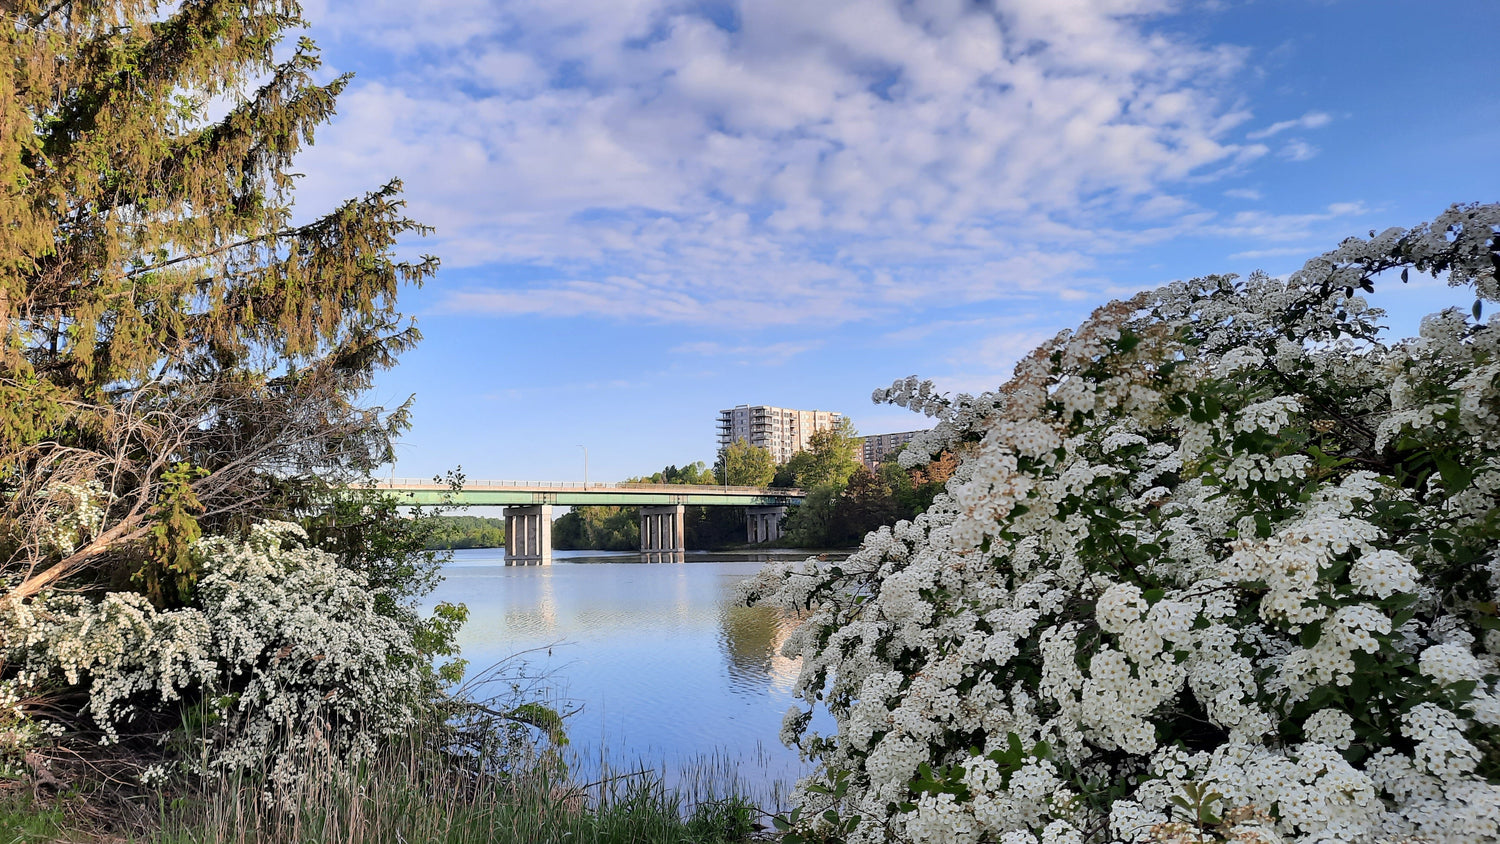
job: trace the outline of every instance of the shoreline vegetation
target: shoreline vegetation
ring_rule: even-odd
[[[711,473],[702,462],[668,467],[650,476],[626,479],[632,483],[707,484],[800,488],[807,491],[807,499],[787,511],[780,540],[755,544],[745,542],[744,510],[736,507],[688,507],[685,514],[687,548],[705,551],[737,549],[852,551],[869,532],[914,518],[927,509],[957,468],[959,449],[946,450],[903,467],[900,450],[893,453],[873,472],[856,459],[857,433],[846,418],[838,428],[813,433],[808,448],[777,466],[767,450],[738,441],[721,450]],[[619,506],[576,507],[553,522],[553,550],[631,551],[639,548],[638,508]]]
[[[450,736],[416,733],[390,740],[378,753],[352,766],[315,751],[300,762],[304,773],[292,788],[252,773],[168,781],[136,794],[0,788],[0,839],[9,844],[53,842],[136,842],[140,844],[319,844],[336,841],[352,844],[408,844],[416,841],[449,844],[739,844],[759,838],[771,818],[752,796],[740,790],[734,780],[706,765],[677,778],[686,785],[666,788],[662,770],[646,768],[606,773],[587,783],[575,782],[548,751],[529,748],[531,768],[515,770],[518,749],[501,742],[455,755]]]

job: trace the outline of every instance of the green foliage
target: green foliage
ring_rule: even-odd
[[[944,451],[924,466],[903,470],[898,461],[899,456],[907,447],[903,445],[879,464],[877,472],[891,491],[899,518],[912,519],[929,508],[937,495],[944,491],[947,482],[957,468],[958,460],[952,452]]]
[[[836,502],[835,511],[835,522],[840,533],[835,538],[840,545],[857,543],[865,534],[882,526],[893,525],[902,514],[899,510],[891,488],[883,476],[873,473],[861,465],[853,474]]]
[[[691,506],[686,508],[686,542],[688,549],[711,550],[744,544],[746,537],[746,524],[745,507],[707,506],[697,507]]]
[[[9,844],[40,844],[62,840],[69,821],[59,802],[43,802],[27,791],[0,792],[0,840]]]
[[[850,420],[843,416],[836,427],[814,432],[808,439],[808,448],[794,455],[786,464],[791,473],[795,486],[805,489],[821,486],[843,487],[861,464],[857,456],[858,434]]]
[[[202,512],[203,506],[193,491],[192,482],[208,473],[204,470],[181,461],[162,474],[161,516],[149,528],[147,542],[147,559],[133,577],[133,581],[140,584],[147,597],[157,608],[186,605],[190,600],[198,577],[198,569],[190,548],[201,538],[201,529],[193,514]]]
[[[441,565],[449,559],[436,540],[444,528],[447,506],[429,507],[417,506],[370,485],[327,488],[323,495],[324,505],[313,515],[301,520],[314,546],[337,555],[341,565],[363,574],[382,596],[380,609],[386,614],[397,614],[397,607],[408,605],[430,592],[440,576]],[[460,470],[433,479],[454,491],[461,490],[464,478]]]
[[[754,819],[758,812],[757,807],[742,799],[730,798],[701,803],[697,806],[684,824],[684,841],[696,844],[700,842],[739,842],[747,840],[756,827]]]
[[[552,530],[553,548],[559,550],[640,550],[639,508],[620,506],[574,507],[566,514],[554,521]]]
[[[723,485],[761,487],[769,486],[775,476],[776,468],[769,450],[751,445],[743,440],[737,440],[719,451],[714,470],[716,482]]]
[[[842,488],[832,485],[823,485],[806,489],[806,496],[800,504],[790,510],[786,524],[786,543],[795,547],[814,548],[834,547],[837,537],[844,533],[839,528],[836,511]]]
[[[680,467],[670,465],[650,476],[629,478],[625,482],[632,483],[707,485],[714,485],[718,483],[714,473],[709,471],[705,463],[700,460]]]
[[[317,48],[294,33],[302,25],[295,2],[272,7],[249,0],[83,4],[22,0],[6,4],[0,38],[0,201],[0,465],[0,536],[9,594],[24,601],[55,585],[93,586],[117,571],[140,572],[139,587],[168,607],[188,599],[193,578],[184,555],[194,533],[243,533],[254,521],[285,518],[317,504],[323,478],[354,479],[389,459],[392,438],[408,424],[404,405],[388,412],[359,405],[359,396],[421,336],[395,308],[397,292],[433,274],[437,259],[397,260],[396,240],[428,229],[404,216],[399,182],[393,180],[299,225],[291,225],[295,158],[332,114],[347,75],[319,83]],[[66,548],[37,541],[54,513],[57,489],[94,484],[108,490],[95,528]]]
[[[457,658],[456,635],[468,616],[465,606],[440,603],[425,618],[417,609],[417,602],[431,592],[440,578],[441,567],[451,556],[438,540],[454,517],[443,515],[448,508],[411,505],[369,485],[331,490],[332,502],[318,514],[302,521],[314,546],[337,555],[341,566],[362,573],[374,593],[377,613],[394,619],[413,632],[413,643],[419,657],[412,668],[423,675],[426,695],[435,698],[444,685],[461,679],[466,662]],[[461,470],[453,470],[433,480],[447,485],[453,493],[461,489],[464,479]]]
[[[146,840],[153,844],[314,844],[335,840],[349,844],[405,844],[413,841],[440,844],[740,844],[750,841],[759,809],[724,783],[707,783],[701,796],[665,789],[658,773],[647,770],[609,777],[584,789],[541,771],[519,770],[496,776],[487,753],[466,757],[456,766],[436,743],[418,737],[355,769],[331,769],[293,795],[290,806],[265,800],[263,784],[252,778],[228,778],[186,799],[164,801],[162,827]]]
[[[922,468],[905,470],[892,460],[882,463],[878,472],[873,473],[858,464],[844,485],[813,485],[804,501],[789,513],[785,544],[806,548],[834,548],[855,546],[869,532],[903,519],[910,520],[926,510],[934,498],[944,487],[957,463],[946,453]],[[784,468],[811,464],[811,458],[798,460],[810,452],[798,453]]]
[[[504,519],[478,516],[453,516],[441,515],[436,517],[435,532],[428,542],[428,550],[449,550],[475,548],[502,548],[506,543]]]

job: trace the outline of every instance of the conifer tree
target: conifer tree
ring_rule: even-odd
[[[357,396],[420,335],[395,309],[398,287],[420,283],[438,267],[431,256],[407,263],[393,256],[398,237],[428,230],[404,215],[399,181],[391,181],[312,219],[293,218],[294,158],[331,114],[349,76],[317,82],[318,52],[308,39],[289,40],[304,23],[293,0],[0,0],[0,332],[0,589],[19,599],[77,578],[132,575],[170,603],[162,584],[192,582],[172,541],[239,525],[299,506],[325,484],[357,477],[388,458],[391,436],[406,424],[406,409],[362,408]]]

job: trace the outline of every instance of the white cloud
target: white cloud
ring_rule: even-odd
[[[443,0],[441,8],[399,0],[332,1],[313,33],[390,61],[391,68],[345,93],[337,120],[301,160],[303,201],[316,209],[390,174],[404,177],[413,217],[438,227],[434,241],[420,244],[452,266],[516,265],[545,268],[557,279],[521,287],[479,284],[446,293],[443,309],[512,314],[582,314],[696,322],[731,308],[744,325],[847,321],[938,302],[1093,296],[1104,286],[1093,274],[1094,255],[1211,227],[1215,216],[1184,196],[1194,181],[1246,166],[1266,149],[1229,138],[1250,117],[1229,88],[1244,52],[1147,29],[1152,18],[1171,9],[1165,0],[1008,0],[991,9],[943,0],[916,3],[760,1],[733,8],[734,26],[720,26],[699,7],[666,0],[517,1]],[[1291,123],[1311,129],[1327,119],[1310,113]]]
[[[774,366],[783,364],[800,354],[817,349],[824,344],[820,341],[764,343],[729,345],[711,341],[704,341],[678,345],[670,350],[670,354],[700,357],[729,357],[738,358],[738,363],[748,365]]]
[[[1304,161],[1315,157],[1319,151],[1318,147],[1312,145],[1301,139],[1291,139],[1282,149],[1279,153],[1282,157],[1292,161]]]
[[[1251,201],[1257,201],[1263,198],[1262,192],[1254,189],[1231,189],[1224,191],[1224,195],[1231,198],[1241,199]]]
[[[1240,212],[1204,228],[1220,236],[1243,242],[1277,243],[1317,241],[1315,236],[1323,232],[1329,222],[1339,221],[1341,230],[1348,229],[1347,220],[1368,214],[1370,209],[1360,202],[1331,203],[1321,213],[1289,214],[1276,214],[1255,210]],[[1267,250],[1279,247],[1270,246],[1258,251],[1264,254],[1270,254]],[[1247,251],[1239,255],[1250,255]]]
[[[1045,342],[1052,339],[1056,335],[1056,331],[1032,329],[1028,330],[1014,331],[989,337],[980,343],[976,349],[965,353],[966,358],[972,356],[974,361],[994,371],[1009,371],[1019,361]],[[1010,379],[1008,373],[1004,380]]]
[[[1321,253],[1322,249],[1309,246],[1298,246],[1296,247],[1283,247],[1245,251],[1234,253],[1228,256],[1232,260],[1252,260],[1273,257],[1300,256],[1310,258]]]
[[[1245,137],[1250,140],[1259,140],[1271,137],[1291,129],[1313,129],[1320,128],[1330,123],[1332,119],[1327,113],[1313,111],[1305,114],[1298,118],[1274,123],[1264,129],[1248,133]]]

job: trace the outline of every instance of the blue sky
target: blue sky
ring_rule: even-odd
[[[356,72],[335,119],[300,160],[299,208],[310,215],[395,176],[404,179],[412,215],[438,232],[401,248],[442,257],[439,276],[402,300],[427,337],[369,397],[390,405],[416,394],[415,425],[400,447],[397,476],[425,476],[461,465],[470,478],[581,480],[586,445],[591,480],[613,480],[713,456],[716,411],[742,402],[844,411],[864,434],[926,427],[921,417],[869,402],[871,390],[913,373],[968,393],[1000,385],[1020,355],[1110,299],[1171,280],[1217,272],[1284,274],[1349,235],[1428,220],[1454,201],[1500,201],[1500,64],[1492,35],[1500,29],[1500,5],[1488,0],[1402,2],[1063,0],[680,3],[667,0],[436,0],[313,0],[305,10],[330,72]],[[1431,279],[1373,296],[1398,334],[1412,334],[1422,313],[1471,300]]]

